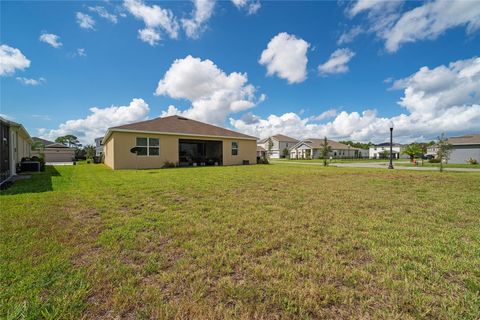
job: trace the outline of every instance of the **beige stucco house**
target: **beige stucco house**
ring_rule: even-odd
[[[256,164],[256,137],[251,136],[179,116],[170,116],[109,128],[102,141],[104,148],[104,163],[113,169],[137,169],[160,168],[168,165],[185,166],[230,165]]]
[[[17,166],[21,161],[22,158],[26,158],[31,156],[31,148],[33,141],[26,129],[20,124],[0,117],[0,132],[1,136],[0,149],[0,184],[8,180],[17,173]]]
[[[315,158],[319,158],[321,155],[321,150],[324,144],[324,139],[311,138],[302,140],[295,145],[290,149],[290,158],[293,159],[309,158],[310,159]],[[327,140],[328,145],[330,146],[332,151],[327,156],[335,159],[350,158],[364,158],[368,156],[368,150],[364,149],[356,148],[350,146],[336,141],[331,140]]]
[[[37,137],[33,137],[33,141],[36,143],[37,149],[32,154],[42,157],[47,164],[64,163],[71,162],[75,161],[75,149],[64,145],[60,143],[50,141]]]

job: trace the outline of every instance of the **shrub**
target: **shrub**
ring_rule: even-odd
[[[427,161],[430,163],[440,163],[441,161],[441,160],[437,158],[433,158]]]
[[[162,167],[163,168],[175,168],[177,166],[175,162],[173,162],[165,161]]]
[[[469,163],[467,164],[476,165],[478,164],[478,160],[471,158],[467,161]]]
[[[40,164],[40,170],[43,171],[45,170],[45,162],[43,157],[33,156],[29,159],[32,161],[38,161]]]
[[[269,160],[265,157],[266,158],[262,157],[258,157],[257,160],[257,164],[269,164]]]

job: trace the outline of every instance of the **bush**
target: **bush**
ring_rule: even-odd
[[[45,162],[43,157],[33,156],[29,159],[32,161],[38,161],[40,164],[40,170],[43,171],[45,170]]]
[[[269,160],[266,158],[258,157],[257,160],[257,164],[269,164]]]
[[[467,161],[468,163],[468,164],[472,165],[476,165],[478,164],[478,160],[471,158]]]
[[[441,161],[441,160],[437,158],[433,158],[427,161],[430,163],[440,163]]]
[[[165,161],[162,167],[163,168],[175,168],[177,166],[175,162],[173,162]]]

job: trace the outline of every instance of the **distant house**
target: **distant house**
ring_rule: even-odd
[[[258,138],[179,116],[170,116],[109,128],[102,142],[104,149],[104,163],[113,169],[135,169],[160,168],[166,165],[174,164],[180,166],[228,165],[256,164],[256,142]]]
[[[452,145],[451,152],[448,162],[451,163],[463,164],[467,162],[470,158],[475,159],[480,162],[480,134],[472,134],[468,135],[448,138],[448,143]]]
[[[283,153],[285,149],[290,150],[290,148],[294,146],[300,140],[279,134],[274,135],[258,141],[257,145],[265,149],[269,158],[284,158]]]
[[[311,158],[319,158],[321,155],[321,150],[324,144],[324,139],[309,138],[309,139],[301,140],[290,149],[290,158],[294,159]],[[367,157],[369,151],[365,149],[356,148],[331,140],[327,140],[329,145],[332,150],[328,155],[328,157],[337,158],[360,158]]]
[[[0,150],[0,185],[9,179],[17,173],[17,166],[21,161],[22,158],[29,157],[31,156],[31,150],[33,142],[31,137],[24,127],[20,124],[0,117],[0,133],[1,137]]]
[[[257,157],[262,158],[266,158],[267,156],[267,151],[262,147],[257,145]]]
[[[36,149],[32,154],[43,157],[46,163],[71,162],[75,160],[75,149],[64,145],[63,144],[50,141],[41,138],[35,137],[32,139],[35,143]]]
[[[96,151],[95,156],[99,157],[102,156],[103,152],[103,148],[102,141],[104,137],[97,137],[99,138],[95,138],[95,149]]]
[[[386,152],[387,156],[388,157],[389,157],[390,151],[390,145],[389,141],[384,143],[374,145],[369,148],[369,158],[372,159],[379,159],[383,156],[381,154]],[[405,158],[409,158],[409,156],[402,153],[404,149],[403,145],[397,143],[393,143],[392,148],[392,154],[394,159]]]

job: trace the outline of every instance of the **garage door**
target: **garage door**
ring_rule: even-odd
[[[73,155],[72,151],[68,150],[45,150],[45,162],[71,162],[72,160]]]

